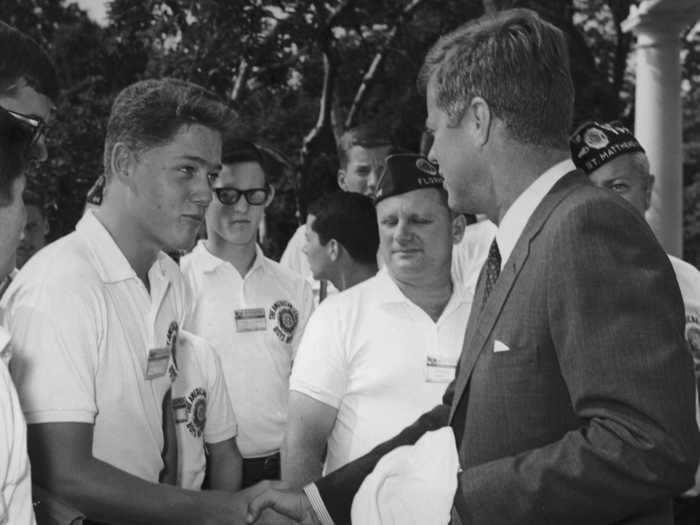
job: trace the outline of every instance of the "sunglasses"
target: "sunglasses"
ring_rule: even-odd
[[[13,142],[24,143],[24,154],[28,155],[43,135],[46,129],[47,124],[42,118],[32,115],[28,115],[5,109],[0,106],[0,134]]]
[[[253,205],[263,205],[267,200],[270,193],[270,188],[254,188],[246,190],[241,190],[231,187],[222,187],[218,188],[213,188],[213,191],[220,203],[224,205],[235,205],[243,195],[248,204]]]

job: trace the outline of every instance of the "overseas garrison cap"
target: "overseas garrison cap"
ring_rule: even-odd
[[[443,188],[443,177],[439,175],[438,167],[422,155],[414,154],[394,154],[386,157],[384,170],[377,184],[377,189],[375,195],[375,204],[386,198],[419,189],[428,188]]]
[[[590,121],[581,125],[572,135],[569,141],[573,162],[580,169],[589,174],[619,155],[637,152],[645,152],[630,130],[618,122],[604,123]]]

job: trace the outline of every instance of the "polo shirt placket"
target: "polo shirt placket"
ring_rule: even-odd
[[[194,296],[194,308],[192,318],[187,324],[189,330],[204,338],[213,345],[220,359],[225,379],[238,424],[238,444],[243,458],[255,458],[269,456],[279,450],[286,425],[288,400],[289,374],[299,340],[312,308],[313,299],[310,285],[300,276],[266,258],[258,246],[252,267],[243,278],[231,264],[215,256],[200,242],[193,251],[182,259],[181,265]]]

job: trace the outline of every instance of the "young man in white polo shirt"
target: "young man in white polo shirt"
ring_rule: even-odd
[[[453,286],[450,273],[452,243],[452,219],[442,181],[435,166],[418,154],[389,155],[376,195],[381,253],[386,265],[377,275],[325,301],[312,316],[301,343],[290,381],[290,417],[283,448],[282,479],[299,487],[321,476],[326,446],[325,471],[331,472],[365,453],[413,421],[422,413],[439,403],[446,385],[452,380],[461,350],[471,301],[461,286]]]
[[[265,257],[257,243],[257,233],[265,208],[273,199],[273,191],[266,179],[265,162],[257,148],[251,143],[232,138],[224,141],[222,156],[223,167],[213,186],[214,198],[206,213],[207,239],[199,242],[193,251],[182,259],[181,266],[194,294],[194,309],[190,329],[212,343],[221,360],[225,378],[238,423],[238,445],[243,456],[243,487],[250,486],[262,479],[279,479],[279,449],[287,422],[288,389],[290,369],[298,343],[312,308],[311,286],[300,276]]]
[[[167,461],[174,458],[164,450],[163,410],[177,365],[171,353],[188,309],[189,292],[177,266],[161,249],[184,249],[191,245],[211,198],[210,181],[221,167],[221,134],[231,116],[225,106],[199,86],[171,79],[141,81],[124,89],[115,100],[107,127],[104,158],[107,190],[100,208],[87,212],[71,234],[46,247],[26,264],[2,300],[15,351],[12,370],[28,424],[28,447],[36,483],[84,513],[92,522],[135,522],[159,524],[224,523],[243,519],[245,494],[188,491],[158,483]],[[232,437],[211,447],[209,453],[223,463],[234,460],[235,442]]]
[[[378,271],[377,256],[379,241],[375,208],[372,199],[364,195],[350,192],[336,192],[320,198],[310,206],[306,227],[306,243],[303,250],[315,279],[328,279],[338,291],[343,291],[375,275]]]
[[[376,126],[366,125],[360,125],[344,132],[338,142],[338,151],[339,168],[337,174],[338,187],[343,191],[362,194],[373,198],[386,157],[392,151],[392,143],[385,133]],[[306,241],[306,225],[300,225],[289,241],[281,258],[280,263],[303,276],[312,284],[316,304],[319,300],[321,281],[314,278],[307,259],[303,251]],[[336,293],[337,289],[329,285],[327,292],[331,294]]]

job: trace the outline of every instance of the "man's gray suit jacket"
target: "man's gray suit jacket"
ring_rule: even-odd
[[[423,433],[450,424],[455,431],[462,469],[453,509],[453,522],[500,525],[583,524],[672,524],[671,499],[691,485],[700,453],[700,438],[694,416],[694,382],[691,358],[684,341],[682,299],[669,260],[642,217],[621,198],[592,186],[580,171],[565,175],[551,190],[528,221],[482,310],[484,275],[480,277],[455,380],[449,385],[442,403],[396,437],[315,483],[336,524],[350,523],[351,499],[383,454],[399,446],[414,443]],[[495,340],[510,348],[494,353]]]

